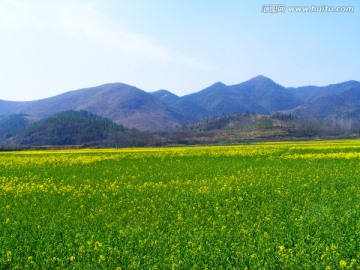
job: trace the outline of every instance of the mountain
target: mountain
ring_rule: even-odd
[[[161,90],[150,93],[164,103],[173,110],[184,117],[183,122],[191,122],[207,118],[212,114],[200,105],[195,102],[178,96],[166,90]]]
[[[174,130],[191,122],[199,121],[226,114],[248,113],[271,114],[282,112],[291,113],[306,119],[323,119],[332,120],[351,119],[355,121],[358,117],[360,109],[360,102],[357,97],[360,86],[360,82],[350,81],[321,87],[311,86],[292,88],[285,88],[269,78],[260,75],[247,81],[233,85],[226,85],[222,82],[218,82],[198,92],[179,97],[167,90],[161,90],[149,93],[133,86],[121,83],[106,84],[94,87],[71,91],[60,95],[40,100],[21,102],[0,100],[0,115],[25,114],[37,118],[43,118],[48,117],[56,113],[68,110],[85,110],[97,115],[108,118],[118,124],[145,131],[155,131]]]
[[[258,76],[245,82],[235,85],[228,86],[220,82],[216,83],[205,89],[199,92],[185,96],[181,99],[198,104],[204,108],[213,116],[224,114],[251,112],[266,114],[277,112],[277,111],[291,109],[301,104],[287,89],[277,84],[269,78],[262,76]]]
[[[221,82],[218,82],[198,92],[181,97],[179,97],[166,90],[162,90],[152,93],[156,97],[175,111],[192,121],[197,121],[224,114],[252,112],[263,114],[268,114],[284,110],[293,109],[302,103],[297,99],[285,88],[264,76],[258,76],[250,80],[236,85],[228,86]]]
[[[266,113],[264,109],[250,101],[248,103],[243,96],[238,94],[235,90],[220,82],[218,82],[196,93],[184,96],[182,100],[189,103],[197,104],[207,111],[208,111],[208,115],[205,115],[202,119],[218,115],[249,111],[253,109],[261,113]]]
[[[360,127],[360,82],[354,81],[349,81],[341,83],[323,87],[315,87],[311,86],[298,88],[293,88],[289,90],[300,99],[302,99],[304,104],[292,110],[292,113],[304,119],[320,119],[323,121],[333,125],[337,125],[343,128],[355,128]]]
[[[341,83],[337,84],[333,84],[326,86],[321,87],[315,86],[307,86],[295,88],[288,88],[289,92],[297,99],[303,103],[306,103],[311,102],[321,97],[334,95],[342,93],[350,89],[360,87],[360,82],[356,81],[348,81]]]
[[[243,83],[231,86],[238,94],[244,97],[244,99],[251,101],[267,111],[269,113],[274,113],[279,111],[291,109],[301,104],[302,103],[287,90],[287,89],[268,78],[260,75],[254,78]],[[253,111],[259,113],[255,107]]]
[[[321,119],[330,121],[334,122],[344,120],[350,120],[355,122],[360,123],[360,86],[335,94],[331,95],[324,95],[292,111],[297,115],[302,118],[309,119]]]
[[[152,130],[174,128],[180,125],[183,117],[169,108],[159,100],[148,93],[135,87],[120,83],[108,84],[95,87],[77,90],[65,93],[57,96],[35,101],[23,102],[0,101],[0,115],[19,114],[28,114],[34,116],[43,118],[54,114],[58,112],[69,110],[86,110],[92,113],[108,118],[117,123],[133,128],[137,128],[141,130]]]

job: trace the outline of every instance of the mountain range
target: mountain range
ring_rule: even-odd
[[[280,85],[268,78],[260,75],[247,81],[233,85],[228,85],[218,82],[198,92],[180,97],[167,90],[161,90],[149,93],[136,87],[121,83],[114,83],[67,92],[60,95],[39,100],[21,102],[0,100],[0,115],[4,116],[18,114],[24,114],[37,119],[45,118],[59,112],[70,110],[80,111],[85,110],[97,115],[107,118],[118,124],[145,131],[173,130],[187,123],[198,121],[221,115],[228,114],[251,112],[261,114],[289,113],[304,119],[318,119],[331,122],[360,122],[360,81],[350,81],[321,87],[315,86],[309,86],[293,88],[287,88]]]

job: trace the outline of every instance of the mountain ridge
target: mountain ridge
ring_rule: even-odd
[[[131,128],[150,131],[175,129],[189,122],[199,121],[220,115],[227,114],[252,112],[262,114],[271,114],[281,112],[292,113],[304,118],[325,119],[351,118],[356,122],[357,111],[360,111],[360,101],[356,98],[350,103],[352,94],[355,98],[360,91],[360,82],[352,80],[341,83],[322,86],[284,87],[265,76],[260,75],[238,84],[228,85],[221,82],[217,82],[197,92],[181,96],[176,95],[167,90],[160,90],[153,92],[147,92],[134,86],[123,83],[111,83],[70,91],[54,96],[43,99],[30,101],[12,101],[0,100],[0,115],[25,114],[40,118],[44,118],[59,112],[69,110],[85,110],[100,116],[108,118],[116,123]],[[333,111],[337,112],[338,116],[334,116]],[[345,98],[346,104],[340,102]]]

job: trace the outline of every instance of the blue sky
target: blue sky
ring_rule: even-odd
[[[321,1],[254,1],[226,0],[222,1],[202,0],[112,0],[63,0],[0,0],[0,100],[32,100],[56,95],[68,91],[113,82],[123,82],[150,92],[161,89],[167,89],[180,96],[200,90],[218,81],[229,85],[239,83],[261,74],[271,78],[283,86],[325,85],[350,80],[360,80],[360,1]],[[354,12],[303,12],[261,13],[262,6],[269,3],[290,6],[354,6]]]

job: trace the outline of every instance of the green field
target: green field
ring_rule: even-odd
[[[0,269],[356,269],[360,269],[360,141],[330,141],[326,142],[269,143],[242,146],[104,150],[35,151],[0,153]]]

